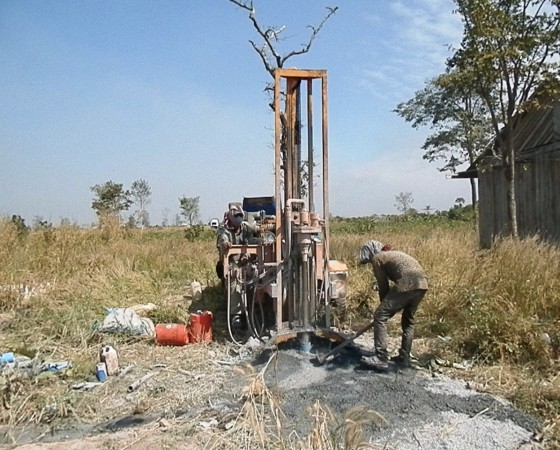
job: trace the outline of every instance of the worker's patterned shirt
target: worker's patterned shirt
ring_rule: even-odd
[[[221,253],[224,249],[223,244],[228,243],[233,245],[250,244],[256,243],[256,228],[247,222],[243,221],[238,231],[222,226],[217,230],[217,247]]]
[[[374,256],[372,263],[374,272],[378,285],[380,298],[382,299],[386,296],[390,289],[389,280],[395,283],[395,288],[397,292],[405,292],[420,289],[428,290],[428,284],[427,277],[423,269],[418,262],[412,256],[400,251],[381,251]]]

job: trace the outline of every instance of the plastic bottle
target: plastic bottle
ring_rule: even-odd
[[[103,362],[96,364],[96,376],[98,380],[98,381],[102,382],[106,381],[107,377],[107,371],[106,364]]]
[[[202,288],[201,283],[196,280],[194,280],[191,284],[192,296],[193,300],[198,301],[201,299],[202,295]]]
[[[109,345],[103,345],[100,351],[100,361],[106,365],[107,376],[117,375],[119,371],[119,364],[117,351],[113,347]]]
[[[0,365],[6,364],[8,363],[12,363],[15,361],[15,357],[13,352],[7,352],[0,355]]]

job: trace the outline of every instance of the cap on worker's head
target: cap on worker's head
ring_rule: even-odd
[[[240,227],[243,221],[244,216],[244,212],[241,206],[236,204],[232,204],[234,205],[230,205],[229,210],[227,214],[228,227],[236,229]]]
[[[237,217],[241,216],[242,217],[244,216],[244,212],[241,206],[236,204],[232,205],[231,205],[228,214],[229,217]]]
[[[360,248],[359,257],[359,263],[362,264],[371,263],[375,255],[381,251],[383,247],[382,243],[376,240],[369,240]]]

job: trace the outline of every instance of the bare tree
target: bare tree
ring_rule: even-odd
[[[164,208],[162,211],[162,227],[166,227],[169,226],[169,217],[170,211],[168,208]]]
[[[150,203],[152,191],[147,181],[143,179],[140,179],[133,182],[131,186],[131,194],[134,199],[134,203],[136,204],[138,208],[135,214],[137,217],[137,221],[139,222],[142,229],[149,225],[148,220],[148,214],[146,210],[146,206]]]
[[[284,54],[279,49],[280,43],[283,39],[282,34],[286,29],[286,25],[278,26],[265,26],[261,24],[257,18],[256,12],[253,0],[229,0],[231,3],[248,12],[248,17],[257,33],[260,39],[259,43],[253,40],[249,40],[250,44],[259,56],[265,68],[272,78],[272,82],[268,83],[265,89],[271,96],[274,91],[275,70],[283,67],[288,60],[296,56],[308,53],[310,50],[314,41],[326,22],[337,12],[339,6],[331,7],[326,7],[326,13],[319,25],[315,26],[307,25],[311,32],[307,43],[303,44],[297,49],[289,51]],[[308,161],[303,161],[300,168],[301,176],[301,184],[300,189],[303,195],[306,195],[305,181],[309,178],[309,168]],[[282,148],[285,148],[286,142],[286,134],[287,124],[285,116],[281,112],[280,117],[283,130],[281,141]],[[270,108],[274,111],[274,101],[271,97],[269,104]]]
[[[277,68],[283,68],[286,61],[295,56],[301,55],[309,52],[314,41],[324,25],[330,17],[336,13],[338,6],[334,7],[326,7],[327,12],[317,27],[309,25],[308,28],[312,31],[306,44],[302,44],[299,49],[290,51],[283,55],[278,48],[282,33],[286,30],[286,26],[263,26],[257,19],[253,0],[244,1],[238,0],[229,0],[230,2],[247,11],[249,19],[254,27],[262,42],[258,43],[249,39],[250,44],[257,53],[262,61],[266,71],[270,74],[274,81],[274,73]],[[274,82],[267,84],[267,91],[273,91]],[[273,110],[274,106],[272,101],[270,105]]]
[[[414,201],[413,196],[411,192],[402,192],[395,196],[395,205],[399,211],[401,211],[405,216],[409,212]]]

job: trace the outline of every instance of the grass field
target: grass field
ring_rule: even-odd
[[[373,277],[370,267],[357,266],[356,255],[359,247],[365,240],[374,238],[417,257],[429,276],[430,289],[418,314],[417,338],[436,343],[428,350],[441,359],[473,366],[458,373],[480,389],[507,397],[520,408],[539,415],[544,421],[544,434],[551,446],[560,446],[560,248],[539,242],[537,237],[520,241],[505,240],[497,243],[491,250],[479,250],[475,230],[469,222],[427,221],[373,223],[363,220],[335,220],[331,225],[331,257],[345,262],[349,268],[348,311],[335,322],[343,329],[354,329],[370,320],[378,300],[372,287]],[[158,307],[148,314],[155,323],[188,321],[191,283],[195,278],[205,286],[204,304],[216,314],[216,341],[227,344],[223,329],[224,303],[214,269],[217,256],[213,234],[209,230],[188,237],[182,229],[145,229],[107,228],[103,230],[85,230],[70,226],[31,231],[18,229],[10,220],[0,220],[0,352],[11,351],[27,355],[47,355],[58,360],[72,360],[70,380],[81,380],[91,376],[92,362],[102,338],[95,331],[95,324],[104,318],[107,308],[153,303]],[[0,424],[11,425],[40,420],[35,412],[62,392],[56,390],[56,382],[48,389],[48,398],[39,392],[41,383],[29,383],[19,389],[3,380]],[[127,337],[116,338],[119,345],[127,343]],[[87,415],[75,407],[76,414]]]

